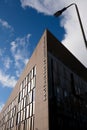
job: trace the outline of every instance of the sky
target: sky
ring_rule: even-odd
[[[87,35],[87,17],[85,12],[87,12],[87,0],[0,0],[0,110],[1,110],[11,93],[15,85],[28,61],[32,54],[39,40],[45,29],[47,29],[59,40],[60,40],[65,47],[86,67],[87,67],[87,48],[86,50],[79,23],[78,18],[76,13],[75,6],[74,5],[66,10],[60,17],[56,18],[53,15],[55,12],[72,3],[76,3],[78,7],[83,26],[85,33],[86,37]]]

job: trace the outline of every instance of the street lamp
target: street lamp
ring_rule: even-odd
[[[73,5],[75,6],[78,18],[81,29],[83,37],[85,43],[86,49],[87,47],[87,42],[84,31],[83,27],[80,16],[78,8],[78,6],[74,3],[70,4],[69,6],[65,7],[64,8],[60,10],[55,13],[54,14],[55,18],[56,17],[60,16],[63,12]]]

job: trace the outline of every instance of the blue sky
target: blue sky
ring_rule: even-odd
[[[84,13],[84,10],[87,10],[85,5],[87,5],[87,4],[86,0],[82,0],[84,1],[82,4],[81,0],[76,1],[76,0],[48,0],[0,0],[0,109],[1,109],[3,105],[4,105],[12,91],[21,73],[37,44],[41,36],[46,28],[50,30],[60,41],[62,41],[65,46],[86,66],[87,66],[87,52],[84,45],[82,35],[81,37],[80,29],[77,18],[77,16],[72,14],[75,14],[75,10],[74,7],[73,7],[64,13],[61,17],[57,18],[53,17],[53,13],[59,9],[60,9],[69,4],[72,2],[76,2],[80,9],[82,14],[81,15],[83,19],[83,24],[85,25],[87,18],[83,17]],[[85,30],[86,35],[87,34],[87,30]]]

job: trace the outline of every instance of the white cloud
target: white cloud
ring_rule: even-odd
[[[7,21],[0,19],[0,23],[4,28],[9,29],[12,31],[13,31],[13,27],[10,25],[9,24]]]
[[[26,6],[31,7],[35,9],[39,12],[47,14],[53,14],[51,13],[55,10],[54,9],[58,7],[59,4],[60,6],[61,1],[60,0],[42,0],[44,1],[40,0],[19,0],[21,1],[21,5],[24,9]],[[58,1],[58,5],[57,6],[57,1]]]
[[[1,102],[0,103],[0,113],[5,104]]]
[[[11,51],[14,58],[16,71],[16,76],[19,77],[19,75],[21,72],[24,66],[27,64],[29,56],[29,51],[28,50],[29,44],[29,40],[31,35],[29,34],[27,34],[27,35],[21,38],[18,38],[11,42]]]
[[[12,62],[13,61],[9,58],[11,57],[4,57],[3,59],[3,63],[6,69],[9,69]]]
[[[14,76],[10,76],[9,74],[5,74],[4,71],[3,73],[1,69],[0,71],[0,83],[1,83],[3,87],[8,87],[12,88],[15,87],[16,82],[17,82]]]
[[[74,5],[73,7],[71,7],[65,11],[61,20],[61,23],[64,28],[66,33],[65,34],[64,39],[62,40],[63,44],[76,56],[87,68],[87,49],[85,47],[84,41],[82,36],[81,31],[78,20],[77,16]],[[86,15],[87,9],[87,0],[81,0],[83,1],[79,0],[78,1],[76,0],[42,0],[44,1],[38,0],[20,0],[21,2],[22,7],[25,8],[26,6],[31,7],[35,9],[39,12],[46,14],[50,14],[52,15],[55,11],[59,10],[68,5],[74,2],[76,3],[79,9],[80,14],[82,21],[86,36],[87,36],[87,19]]]

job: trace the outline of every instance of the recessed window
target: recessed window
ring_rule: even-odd
[[[31,120],[32,118],[31,123],[31,130],[34,130],[34,118],[32,116]]]
[[[30,105],[30,116],[32,116],[32,102]]]
[[[32,101],[32,92],[31,90],[29,94],[30,102],[31,104]]]
[[[12,118],[12,109],[10,112],[10,118]]]
[[[24,97],[24,106],[23,107],[27,106],[26,105],[26,97]]]
[[[17,115],[17,124],[19,124],[20,120],[20,111]]]
[[[14,125],[14,118],[11,118],[11,125],[10,123],[11,127],[11,129]]]
[[[12,112],[12,116],[15,116],[16,111],[16,107],[14,107]]]
[[[26,108],[26,118],[29,118],[29,104]]]
[[[31,71],[31,80],[33,77],[33,68]]]
[[[27,84],[25,87],[25,94],[23,95],[27,95]]]
[[[25,120],[25,111],[26,109],[24,107],[23,114],[23,120]]]
[[[21,111],[23,108],[23,98],[21,101]]]
[[[20,91],[22,91],[22,84],[20,84]]]
[[[21,102],[19,102],[18,107],[18,111],[22,110],[21,109]]]
[[[33,72],[34,72],[34,77],[36,74],[36,67],[35,65]]]
[[[22,81],[22,88],[24,88],[24,81]]]
[[[33,102],[33,116],[35,113],[35,102]]]
[[[28,94],[27,96],[27,97],[26,101],[27,99],[26,104],[28,104],[30,103],[30,98]]]
[[[31,85],[29,81],[28,86],[28,94],[30,91],[30,86],[31,88],[30,84]]]
[[[33,90],[33,103],[35,100],[35,87]]]
[[[31,130],[31,118],[29,118],[29,124],[28,127],[29,125],[29,130]]]
[[[23,119],[23,109],[21,112],[21,122]]]
[[[35,86],[35,76],[31,81],[31,88],[32,90]]]
[[[25,95],[25,87],[23,90],[23,99]]]
[[[22,91],[20,93],[20,101],[21,101],[23,96]]]

